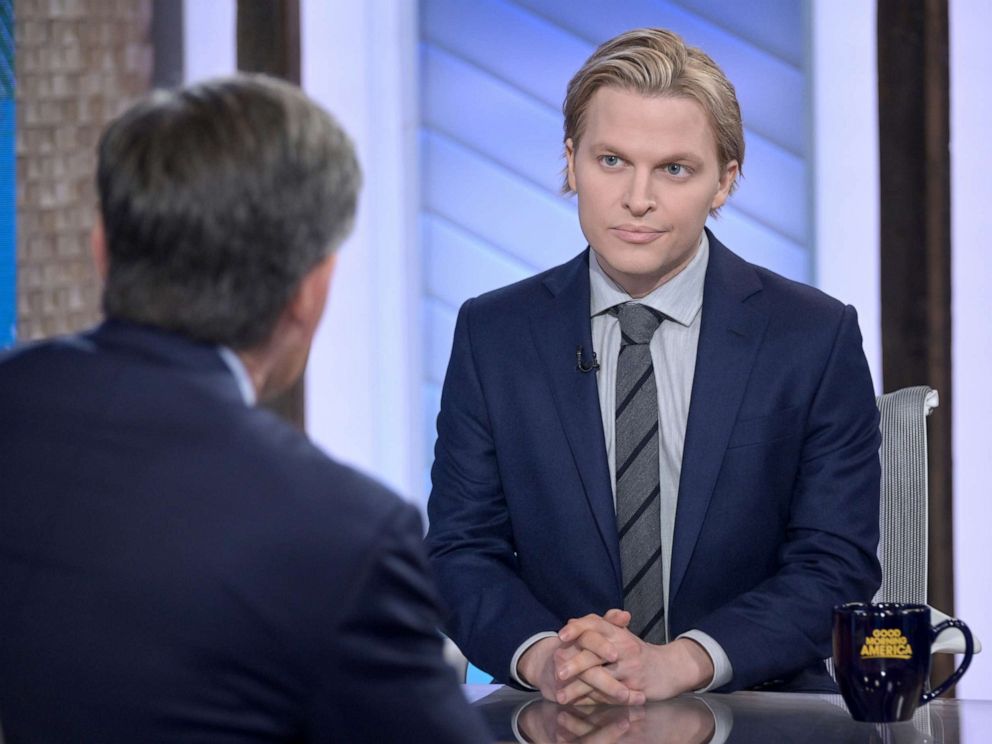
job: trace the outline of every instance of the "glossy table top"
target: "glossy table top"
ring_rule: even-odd
[[[884,744],[973,744],[992,740],[992,701],[937,700],[917,711],[912,722],[885,724],[860,723],[851,719],[840,695],[746,692],[727,694],[685,695],[670,701],[633,708],[600,706],[580,708],[559,705],[542,700],[539,695],[493,685],[469,685],[465,690],[500,742],[642,742],[684,744],[731,742],[737,744],[792,742],[815,744],[829,742]]]

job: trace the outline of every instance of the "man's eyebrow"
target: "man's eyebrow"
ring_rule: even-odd
[[[656,160],[660,164],[687,161],[696,164],[703,162],[704,158],[689,151],[684,151],[680,152],[676,151],[665,155]],[[623,158],[624,159],[630,159],[622,146],[615,146],[607,142],[599,142],[593,141],[589,148],[594,151],[605,151]]]
[[[609,143],[600,141],[594,141],[590,143],[590,148],[594,150],[605,150],[616,151],[620,149],[620,148],[615,147]]]
[[[661,159],[661,162],[670,163],[668,162],[689,161],[695,163],[702,162],[703,158],[696,154],[689,152],[685,152],[679,153],[677,152],[666,156]]]

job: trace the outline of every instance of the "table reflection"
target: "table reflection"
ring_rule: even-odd
[[[499,741],[544,744],[548,742],[584,742],[592,744],[634,743],[671,744],[797,742],[804,744],[835,742],[866,744],[958,744],[982,741],[992,727],[992,702],[940,700],[918,710],[912,722],[889,724],[858,723],[849,716],[840,695],[826,695],[742,692],[729,695],[708,694],[683,696],[669,701],[634,707],[612,706],[564,706],[543,700],[536,694],[501,688],[474,703]],[[980,739],[961,732],[960,717],[961,712],[984,734]]]
[[[669,701],[643,706],[562,706],[543,700],[525,702],[515,714],[516,721],[515,732],[518,741],[531,742],[595,742],[603,744],[613,744],[617,742],[655,742],[659,744],[702,744],[713,741],[726,741],[726,736],[716,737],[717,729],[716,714],[699,698],[684,697]]]

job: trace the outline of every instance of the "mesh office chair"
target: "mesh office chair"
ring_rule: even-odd
[[[928,465],[926,419],[939,402],[938,393],[926,386],[916,386],[881,395],[877,400],[882,436],[880,455],[882,469],[881,484],[879,557],[882,565],[882,583],[874,602],[907,602],[925,604],[927,597],[928,511]]]
[[[882,472],[881,485],[879,558],[882,566],[882,582],[873,602],[904,602],[927,605],[928,504],[928,469],[926,419],[939,403],[938,392],[926,386],[907,387],[881,396],[877,400],[881,418],[882,445],[880,452]],[[942,633],[931,649],[933,653],[964,653],[964,636],[955,628]],[[931,607],[931,623],[936,624],[948,617]],[[981,643],[974,637],[974,653],[981,651]]]

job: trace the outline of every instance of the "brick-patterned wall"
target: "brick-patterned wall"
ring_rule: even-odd
[[[99,320],[99,284],[91,262],[88,242],[97,204],[94,181],[96,142],[105,123],[151,87],[153,59],[150,31],[152,0],[16,0],[17,129],[18,339],[24,341],[81,329]]]

